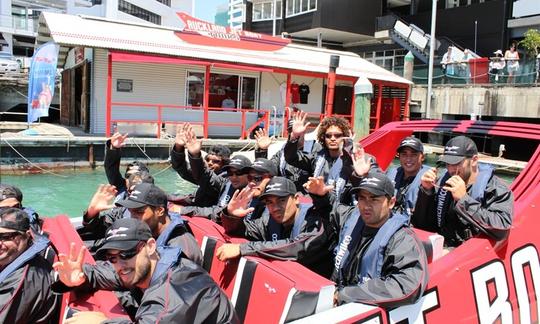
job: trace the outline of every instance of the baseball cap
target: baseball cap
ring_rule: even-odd
[[[23,199],[23,195],[20,189],[12,185],[6,184],[0,184],[0,201],[2,201],[9,198],[14,198],[21,203]]]
[[[499,48],[499,50],[497,50],[493,53],[495,54],[498,55],[496,54],[503,55],[502,51],[500,49]]]
[[[167,207],[167,196],[165,192],[158,187],[150,183],[141,183],[136,185],[127,198],[117,202],[116,204],[128,208],[138,208],[143,207],[148,205],[158,207]]]
[[[402,148],[408,147],[418,152],[423,153],[424,153],[424,150],[423,145],[419,139],[414,137],[405,137],[401,142],[397,150],[397,152],[401,152]]]
[[[466,158],[470,158],[478,154],[478,150],[476,144],[469,138],[465,136],[457,136],[448,141],[445,146],[443,155],[441,155],[437,161],[442,162],[449,164],[456,164],[460,162]]]
[[[361,190],[365,190],[377,196],[387,196],[391,197],[394,196],[394,186],[392,181],[384,174],[380,172],[371,171],[362,179],[358,186],[351,189],[351,192],[355,193]]]
[[[264,192],[259,198],[260,200],[268,196],[276,196],[283,197],[297,194],[297,190],[294,182],[284,177],[273,177],[268,183],[265,188]]]
[[[276,176],[277,174],[277,168],[274,162],[265,158],[257,158],[252,164],[251,166],[245,167],[243,169],[244,173],[250,170],[254,170],[258,172],[271,174],[272,176]]]
[[[242,155],[236,155],[232,157],[227,165],[223,167],[223,170],[226,171],[231,168],[234,168],[238,170],[251,166],[251,161],[246,157]]]
[[[30,224],[29,217],[26,212],[20,209],[16,208],[2,208],[0,211],[0,228],[10,229],[16,231],[25,232],[30,228]]]
[[[148,225],[143,221],[133,218],[123,218],[115,221],[106,232],[103,245],[96,251],[96,256],[101,259],[106,251],[112,249],[123,251],[134,249],[140,241],[146,241],[152,237],[151,231]]]

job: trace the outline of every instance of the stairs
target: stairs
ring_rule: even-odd
[[[397,19],[392,29],[389,30],[389,34],[392,40],[404,48],[412,52],[414,56],[421,60],[426,65],[429,61],[429,55],[430,35],[426,33],[418,27],[412,24],[408,25],[401,20]],[[435,46],[435,51],[440,47],[440,42],[436,41]]]

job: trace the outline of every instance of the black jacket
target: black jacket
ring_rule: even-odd
[[[370,245],[378,229],[364,227],[361,239],[352,256],[347,268],[342,272],[346,274],[337,286],[338,303],[358,302],[376,305],[387,308],[391,308],[416,302],[422,295],[428,281],[427,262],[425,252],[421,243],[410,228],[406,227],[399,228],[390,239],[384,252],[383,265],[381,271],[381,276],[359,284],[358,275],[358,270],[367,247]],[[333,221],[341,228],[347,219],[357,207],[339,205],[332,214]],[[336,273],[332,277],[336,281]]]
[[[183,179],[192,183],[198,186],[190,205],[201,207],[209,207],[216,204],[219,197],[219,193],[222,188],[221,182],[213,181],[210,173],[214,174],[214,172],[208,169],[201,157],[195,158],[188,153],[189,164],[186,163],[185,148],[177,152],[173,146],[170,154],[171,158],[171,164],[173,168]]]
[[[467,194],[457,202],[450,197],[451,201],[440,228],[437,223],[437,204],[435,190],[427,191],[420,187],[417,202],[411,220],[412,226],[425,230],[439,233],[445,237],[445,246],[454,247],[458,246],[471,237],[481,233],[497,240],[505,239],[512,224],[514,199],[513,194],[506,185],[497,177],[492,175],[487,184],[482,201],[478,201],[470,196],[472,186],[467,186]]]
[[[122,153],[122,149],[111,148],[111,141],[107,140],[105,147],[106,147],[104,161],[104,165],[105,171],[109,184],[114,185],[119,193],[127,191],[125,179],[120,172],[120,165]]]
[[[51,285],[53,281],[53,273],[51,265],[40,255],[36,255],[35,257],[9,275],[3,282],[0,282],[0,323],[18,324],[37,323],[57,323],[60,301],[57,295],[53,294],[51,290]]]
[[[123,319],[113,319],[107,320],[101,323],[227,323],[238,323],[234,308],[226,296],[208,274],[201,267],[186,259],[182,258],[178,264],[171,267],[155,280],[153,279],[149,287],[143,291],[134,287],[131,295],[140,297],[138,310],[135,315],[134,321]],[[84,264],[83,269],[88,281],[81,288],[93,290],[125,290],[113,267],[99,267],[94,265]],[[59,282],[55,284],[58,290],[71,290]]]
[[[332,258],[330,248],[330,242],[329,233],[327,230],[327,215],[323,216],[321,214],[330,212],[327,210],[319,210],[312,206],[306,214],[298,235],[294,237],[291,237],[292,226],[287,228],[282,227],[281,236],[273,240],[270,232],[268,228],[270,217],[269,213],[265,209],[264,204],[260,203],[256,208],[252,215],[261,214],[249,220],[245,218],[240,218],[223,214],[222,218],[224,228],[228,234],[233,234],[244,237],[251,241],[240,244],[240,252],[242,256],[254,255],[271,259],[286,260],[297,261],[315,272],[328,278],[332,268]]]

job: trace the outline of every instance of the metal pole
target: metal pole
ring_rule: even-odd
[[[430,44],[429,58],[428,79],[428,85],[426,107],[426,111],[425,118],[430,119],[431,114],[430,109],[431,111],[431,104],[433,76],[434,53],[435,41],[435,30],[436,22],[437,4],[437,0],[432,0],[432,17],[431,21]]]
[[[476,54],[477,48],[477,20],[475,20],[475,32],[474,36],[475,34],[474,41],[474,51]]]
[[[273,14],[273,36],[276,36],[276,16],[277,0],[274,0],[273,2],[273,6],[272,10]]]

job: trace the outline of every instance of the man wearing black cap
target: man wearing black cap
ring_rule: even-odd
[[[29,217],[31,229],[37,234],[41,233],[42,222],[38,215],[33,208],[26,206],[23,207],[23,194],[21,190],[17,187],[12,185],[6,184],[0,184],[0,207],[10,207],[23,209]]]
[[[62,284],[68,287],[78,287],[82,285],[92,289],[122,290],[127,288],[136,296],[140,296],[140,305],[133,319],[136,323],[238,323],[233,306],[209,275],[199,266],[184,258],[180,258],[180,248],[160,248],[147,224],[136,219],[120,219],[113,224],[107,233],[105,243],[98,251],[97,255],[106,259],[114,266],[114,272],[107,268],[103,271],[93,265],[83,264],[84,254],[84,247],[76,254],[72,245],[68,256],[60,253],[58,262],[54,264]],[[121,319],[108,320],[102,313],[92,312],[79,312],[63,323],[85,323],[133,323],[129,320]],[[66,288],[59,284],[54,289],[63,290]]]
[[[201,154],[201,141],[197,137],[189,122],[177,126],[175,144],[170,152],[171,164],[174,170],[185,180],[197,185],[198,187],[194,194],[190,194],[186,196],[175,197],[174,201],[184,206],[191,206],[208,207],[214,205],[217,201],[221,187],[220,182],[210,181],[200,181],[205,179],[203,172],[213,173],[223,177],[225,174],[221,169],[229,163],[231,151],[225,145],[215,145],[210,148],[203,160]],[[189,163],[186,160],[186,150]],[[211,176],[208,180],[212,180]]]
[[[228,207],[230,213],[222,219],[224,227],[228,230],[241,231],[250,242],[241,244],[225,244],[217,250],[217,258],[223,261],[241,256],[255,255],[267,258],[297,261],[323,276],[329,277],[331,270],[329,240],[323,215],[329,213],[329,208],[325,210],[318,210],[310,204],[300,204],[295,184],[290,180],[283,177],[273,177],[267,184],[263,194],[258,197],[267,209],[260,217],[250,220],[246,220],[246,215],[252,208],[247,207],[252,194],[245,195],[246,191],[235,194]]]
[[[248,184],[247,174],[243,173],[245,168],[251,166],[251,161],[243,155],[237,154],[230,159],[229,164],[228,164],[222,168],[226,173],[226,177],[222,177],[216,174],[207,168],[203,168],[200,179],[201,183],[205,182],[210,184],[209,187],[219,186],[220,188],[218,199],[211,207],[186,206],[181,208],[179,212],[183,215],[188,216],[204,217],[212,220],[217,223],[221,223],[221,214],[223,210],[227,205],[235,190],[245,188]]]
[[[359,302],[391,308],[414,303],[422,294],[427,284],[427,261],[424,249],[414,233],[408,226],[408,215],[392,212],[395,202],[394,187],[390,179],[382,173],[370,171],[352,191],[357,197],[357,207],[339,204],[331,214],[330,219],[337,231],[338,241],[334,251],[334,270],[332,278],[336,283],[335,305],[352,302]],[[320,195],[330,190],[321,179],[312,178],[307,185],[308,191]]]
[[[411,219],[412,224],[418,228],[440,233],[445,239],[445,246],[452,248],[458,246],[473,236],[482,233],[496,240],[505,239],[512,223],[513,215],[513,194],[503,182],[493,174],[493,169],[489,166],[478,161],[478,150],[476,144],[469,138],[465,136],[459,136],[452,139],[446,144],[443,155],[439,158],[440,162],[446,164],[447,171],[441,178],[437,180],[437,169],[433,168],[424,173],[421,179],[421,185],[415,210]]]
[[[404,212],[411,215],[416,203],[422,175],[430,168],[427,166],[423,165],[424,157],[424,150],[423,145],[420,140],[414,137],[406,137],[401,142],[397,150],[400,163],[400,166],[391,168],[386,173],[389,178],[394,181],[396,193],[396,203],[394,208],[398,211]]]
[[[52,266],[39,254],[48,247],[49,242],[45,237],[38,235],[34,236],[34,232],[30,230],[29,216],[22,210],[17,208],[0,208],[0,323],[47,323],[57,321],[59,301],[50,288],[53,281]]]

